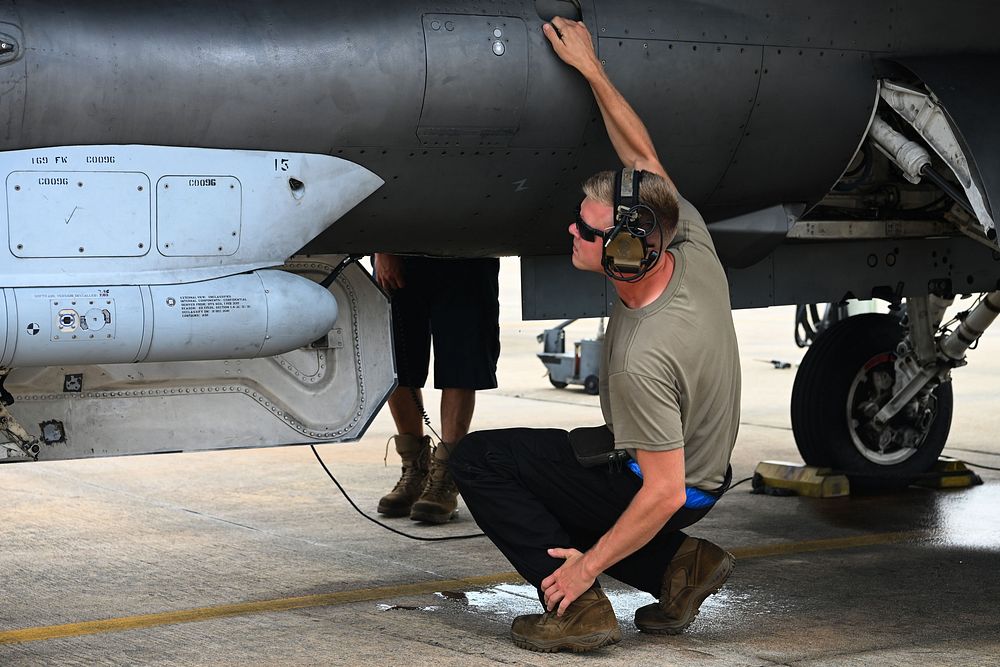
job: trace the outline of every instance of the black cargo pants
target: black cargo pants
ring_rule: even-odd
[[[516,428],[471,433],[462,440],[450,460],[451,472],[465,502],[478,524],[525,580],[539,588],[543,579],[560,567],[564,561],[547,555],[547,548],[574,548],[585,552],[615,523],[642,485],[642,480],[624,466],[583,468],[575,458],[565,430]],[[707,514],[710,508],[696,510],[681,508],[646,546],[606,570],[607,575],[659,598],[663,573],[686,536],[679,530],[692,524]]]

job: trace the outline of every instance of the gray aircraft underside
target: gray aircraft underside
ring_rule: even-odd
[[[521,255],[525,317],[572,317],[605,313],[610,293],[602,278],[573,273],[566,258],[569,225],[585,176],[617,164],[590,91],[579,75],[556,59],[540,28],[550,16],[583,17],[612,78],[648,125],[663,163],[685,196],[705,214],[729,274],[734,308],[878,297],[895,303],[997,289],[1000,277],[993,219],[1000,192],[1000,131],[993,119],[1000,7],[991,2],[914,0],[762,1],[514,0],[449,2],[200,2],[0,1],[0,169],[5,177],[7,252],[0,252],[7,330],[0,367],[16,369],[5,384],[17,401],[11,411],[25,427],[10,458],[52,458],[359,438],[393,384],[385,298],[357,265],[349,267],[321,294],[313,289],[345,255],[378,251],[451,256]],[[943,365],[907,396],[879,418],[876,449],[919,448],[938,409],[926,395],[950,377]],[[206,410],[240,417],[199,422],[197,439],[183,425],[185,415]],[[913,418],[890,437],[880,435],[897,410]],[[864,433],[852,439],[859,453],[872,446]],[[915,385],[918,374],[899,371],[898,383]]]

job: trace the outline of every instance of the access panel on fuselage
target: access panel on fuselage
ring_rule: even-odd
[[[417,133],[423,146],[508,146],[517,131],[525,101],[527,82],[527,37],[524,21],[511,17],[481,16],[450,14],[427,14],[422,18],[426,48],[427,71],[423,105]]]
[[[761,84],[751,116],[731,165],[703,212],[710,218],[726,217],[780,203],[814,203],[825,195],[845,170],[866,134],[876,100],[877,85],[874,79],[870,55],[864,52],[814,48],[769,46],[764,49]]]

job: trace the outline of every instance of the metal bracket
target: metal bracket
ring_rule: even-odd
[[[908,335],[905,342],[901,344],[901,359],[908,351],[912,350],[920,367],[925,367],[933,364],[937,361],[936,348],[934,340],[934,335],[939,326],[944,310],[938,303],[943,301],[934,297],[935,302],[932,308],[931,295],[919,297],[908,297],[906,315],[908,323]],[[899,377],[897,373],[897,389],[899,385]]]
[[[802,220],[794,223],[787,235],[787,239],[806,240],[840,240],[926,238],[930,236],[944,236],[955,233],[955,226],[951,223],[934,220]]]

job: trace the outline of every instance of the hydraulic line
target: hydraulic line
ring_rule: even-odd
[[[966,350],[977,341],[1000,314],[1000,291],[995,291],[987,294],[979,305],[969,313],[956,330],[940,343],[940,348],[942,353],[950,359],[958,361],[964,358]]]
[[[931,155],[922,145],[909,139],[895,130],[881,118],[875,117],[871,129],[871,136],[877,148],[893,161],[900,169],[906,179],[913,183],[918,183],[922,177],[926,177],[973,217],[977,217],[975,211],[964,195],[931,166]]]
[[[936,185],[970,215],[976,218],[976,213],[965,197],[945,178],[928,164],[921,168],[920,174],[926,177]]]

